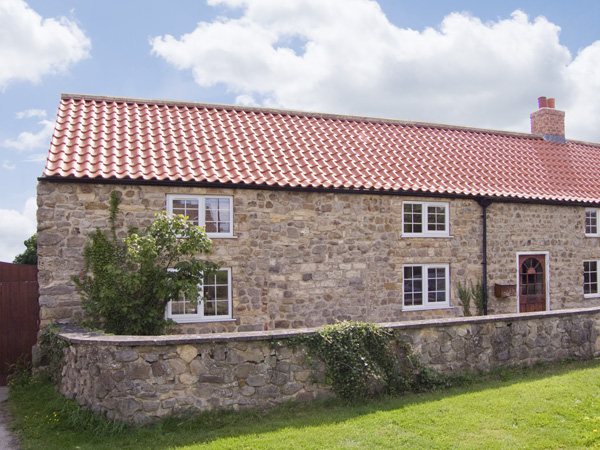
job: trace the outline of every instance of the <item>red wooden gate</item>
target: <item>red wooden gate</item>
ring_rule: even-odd
[[[29,362],[31,359],[31,350],[36,341],[39,328],[39,310],[38,297],[37,266],[12,264],[0,262],[0,385],[6,385],[6,378],[10,371],[10,366],[16,363],[21,356]]]

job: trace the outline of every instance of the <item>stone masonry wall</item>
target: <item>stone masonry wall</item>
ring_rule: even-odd
[[[549,261],[550,310],[584,307],[600,305],[600,298],[585,299],[583,295],[583,260],[600,259],[600,237],[585,237],[585,207],[523,204],[513,203],[493,203],[488,209],[488,277],[490,305],[489,309],[490,313],[501,313],[518,312],[518,296],[499,298],[494,297],[494,283],[517,285],[518,279],[517,253],[540,253],[547,252]]]
[[[347,319],[374,322],[385,322],[462,315],[454,294],[450,308],[431,311],[402,312],[402,265],[408,263],[449,263],[451,280],[481,278],[481,208],[472,200],[449,201],[452,220],[449,238],[401,238],[402,200],[423,200],[411,197],[254,190],[149,186],[116,186],[96,184],[42,182],[38,186],[38,240],[41,324],[73,321],[80,316],[79,298],[69,277],[80,274],[83,264],[81,254],[86,238],[96,227],[107,228],[109,194],[114,189],[122,193],[120,223],[123,230],[131,226],[144,227],[153,220],[154,214],[164,209],[167,193],[229,195],[234,197],[234,238],[215,238],[211,258],[232,269],[233,305],[233,320],[181,325],[176,332],[191,333],[249,331],[312,327]]]
[[[227,333],[214,335],[143,337],[109,336],[64,331],[60,336],[71,344],[64,352],[61,393],[93,411],[106,414],[108,418],[135,424],[145,423],[168,415],[189,410],[208,410],[219,408],[263,407],[291,400],[305,401],[331,394],[329,387],[323,384],[324,367],[314,358],[306,358],[303,348],[289,348],[284,345],[272,346],[271,341],[315,331],[310,329],[267,332]],[[555,361],[567,358],[589,359],[600,354],[600,307],[565,311],[390,323],[384,325],[397,330],[425,366],[447,373],[483,371],[506,366],[527,366],[542,361]]]
[[[212,259],[232,268],[233,320],[180,325],[175,332],[189,334],[240,331],[256,331],[313,327],[346,319],[381,323],[463,315],[456,289],[458,281],[474,283],[482,278],[482,210],[475,201],[464,199],[441,199],[409,196],[179,187],[141,185],[121,186],[87,183],[63,183],[41,181],[38,187],[38,242],[41,325],[57,322],[70,322],[81,316],[80,301],[70,277],[79,274],[83,266],[82,249],[88,236],[96,227],[107,228],[109,196],[113,189],[122,194],[120,222],[122,231],[131,226],[144,227],[153,220],[154,214],[165,209],[166,194],[232,195],[234,200],[234,238],[215,238]],[[490,314],[518,312],[518,297],[498,298],[494,296],[494,284],[517,284],[517,252],[549,252],[550,310],[598,305],[600,299],[583,299],[583,259],[600,259],[600,238],[584,237],[585,207],[494,202],[488,209],[488,288]],[[446,263],[450,265],[451,308],[419,311],[402,311],[403,264]],[[450,208],[450,238],[407,238],[401,236],[402,201],[448,201]]]

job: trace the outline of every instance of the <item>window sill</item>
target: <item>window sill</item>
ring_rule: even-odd
[[[218,235],[220,234],[215,235],[207,233],[207,237],[211,239],[236,239],[239,237],[236,235]]]
[[[592,234],[585,233],[585,237],[590,237],[595,238],[600,237],[600,233]]]
[[[438,305],[434,306],[422,306],[408,307],[404,306],[402,310],[403,311],[421,311],[434,310],[449,309],[453,309],[453,307],[449,305]]]
[[[403,238],[444,238],[451,239],[455,237],[452,235],[429,234],[401,234],[402,239]]]
[[[198,318],[195,317],[191,318],[175,318],[171,317],[167,319],[172,319],[175,323],[179,324],[202,323],[228,322],[236,321],[236,319],[230,317],[214,319]]]
[[[592,294],[584,294],[584,298],[592,299],[593,298],[600,298],[600,293],[594,293]]]

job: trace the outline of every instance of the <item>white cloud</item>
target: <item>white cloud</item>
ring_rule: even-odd
[[[73,64],[89,56],[91,42],[75,22],[64,17],[44,19],[22,0],[0,0],[0,89],[4,89],[12,81],[23,80],[36,83],[45,75],[65,72]]]
[[[466,13],[454,13],[447,16],[437,28],[428,28],[421,31],[400,28],[389,22],[377,3],[369,0],[292,0],[276,2],[270,0],[210,0],[209,4],[242,10],[233,18],[221,17],[212,22],[202,22],[192,31],[177,38],[169,35],[151,38],[152,52],[180,70],[191,70],[197,83],[203,87],[223,83],[244,104],[258,99],[262,105],[310,110],[390,117],[524,131],[529,131],[529,113],[537,109],[537,96],[556,97],[558,107],[567,110],[567,136],[600,141],[600,128],[592,124],[600,106],[582,98],[587,91],[590,99],[599,98],[600,42],[580,51],[574,61],[568,49],[559,42],[560,28],[542,16],[531,20],[524,12],[516,11],[508,18],[486,23]],[[575,119],[579,124],[569,129]]]
[[[47,148],[49,145],[55,123],[47,120],[43,120],[38,122],[43,128],[36,133],[33,133],[28,131],[20,133],[16,139],[5,139],[1,145],[5,147],[17,149],[18,151],[33,150],[43,148]]]
[[[17,167],[10,161],[6,160],[2,162],[2,167],[7,170],[13,170]]]
[[[16,118],[19,119],[37,117],[39,118],[46,117],[47,114],[46,111],[39,109],[30,109],[28,110],[19,112],[16,114]]]
[[[26,250],[23,242],[34,234],[36,230],[36,214],[37,208],[36,199],[32,197],[27,199],[22,212],[10,209],[0,209],[0,234],[2,238],[0,241],[0,261],[8,262],[12,262],[16,256]]]
[[[48,154],[46,153],[36,153],[38,154],[33,154],[28,156],[23,162],[33,163],[37,163],[44,162],[47,160]]]

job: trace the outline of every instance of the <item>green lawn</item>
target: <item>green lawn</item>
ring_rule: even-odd
[[[306,405],[288,405],[263,413],[257,411],[238,413],[228,412],[205,414],[185,419],[164,421],[157,425],[138,429],[120,429],[89,414],[80,412],[72,402],[65,402],[46,382],[36,381],[24,386],[12,388],[9,401],[24,449],[180,449],[388,449],[399,448],[422,449],[571,449],[600,447],[600,360],[508,371],[488,376],[467,386],[451,388],[447,390],[353,404],[336,401]]]

